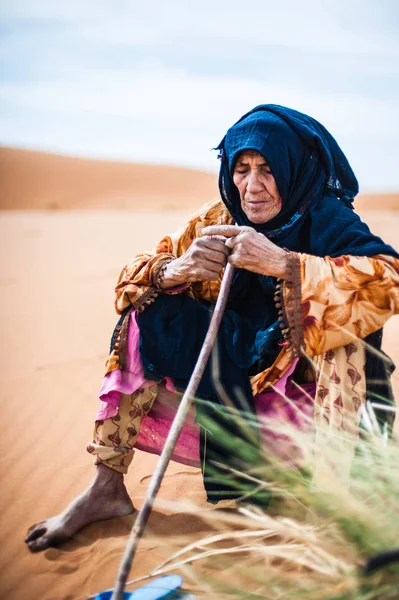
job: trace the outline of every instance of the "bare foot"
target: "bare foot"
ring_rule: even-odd
[[[87,524],[101,520],[125,516],[134,512],[134,508],[123,481],[123,474],[120,473],[100,464],[97,468],[96,475],[88,488],[68,506],[66,510],[61,514],[39,523],[30,528],[26,537],[25,541],[32,552],[41,551],[51,546],[56,546],[70,539],[82,528]]]

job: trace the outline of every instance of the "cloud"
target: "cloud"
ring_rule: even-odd
[[[15,0],[0,7],[5,37],[0,56],[7,65],[0,84],[0,142],[80,154],[215,168],[217,162],[209,150],[240,115],[256,104],[267,102],[281,103],[307,112],[324,123],[338,139],[367,187],[398,187],[396,142],[399,132],[396,115],[399,86],[398,47],[391,22],[398,5],[385,1],[385,13],[377,1],[308,0],[277,3],[249,0],[245,3],[203,0],[201,7],[175,0],[150,4],[122,1],[116,5],[106,0],[57,3],[44,1]]]

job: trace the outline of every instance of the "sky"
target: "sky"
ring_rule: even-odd
[[[286,105],[309,114],[323,123],[335,137],[351,162],[363,191],[399,191],[399,185],[399,0],[58,0],[0,0],[0,144],[98,158],[179,165],[213,171],[218,168],[216,153],[211,151],[227,130],[242,114],[258,104],[271,103]]]

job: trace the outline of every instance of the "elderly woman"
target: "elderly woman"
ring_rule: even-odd
[[[270,427],[258,428],[264,417],[291,420],[300,428],[311,416],[323,443],[329,442],[329,459],[316,460],[315,477],[334,471],[333,431],[343,432],[347,454],[351,457],[365,399],[377,396],[393,402],[389,379],[391,364],[380,352],[382,327],[391,315],[399,312],[399,261],[397,253],[372,233],[353,211],[352,202],[359,189],[355,175],[335,140],[321,124],[302,113],[276,105],[262,105],[253,109],[230,128],[218,147],[221,162],[219,182],[220,198],[205,206],[177,233],[163,238],[154,251],[139,255],[122,270],[116,289],[115,307],[121,317],[113,336],[100,396],[102,403],[96,420],[94,439],[87,449],[94,455],[98,470],[91,486],[60,515],[33,527],[25,540],[33,552],[64,541],[89,522],[128,514],[134,510],[122,481],[136,448],[159,453],[175,409],[177,392],[187,385],[207,330],[211,308],[217,299],[226,262],[237,268],[218,338],[218,377],[209,365],[199,389],[196,417],[188,420],[173,457],[187,464],[201,464],[208,499],[237,498],[244,492],[222,478],[223,472],[257,463],[260,444],[272,444],[275,437]],[[250,428],[240,427],[224,406],[226,400],[241,412],[244,407]],[[255,440],[253,453],[242,459],[242,440]],[[228,448],[220,443],[219,431],[224,430]]]

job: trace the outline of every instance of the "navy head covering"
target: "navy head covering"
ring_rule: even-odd
[[[310,253],[320,256],[336,256],[347,253],[369,256],[380,253],[396,254],[393,249],[371,234],[368,228],[351,209],[354,198],[359,190],[357,179],[346,157],[333,137],[318,121],[298,111],[277,105],[268,104],[258,106],[243,116],[229,129],[217,148],[220,152],[221,164],[219,179],[220,194],[227,208],[239,225],[249,225],[273,240],[278,245],[293,250]],[[282,208],[279,214],[265,224],[251,224],[242,209],[238,190],[233,181],[234,166],[239,154],[245,150],[258,151],[267,161],[282,198]]]

